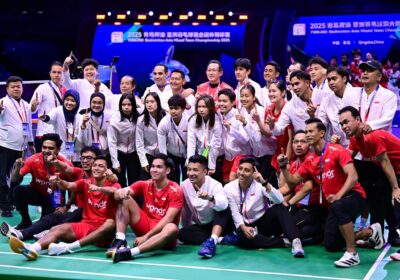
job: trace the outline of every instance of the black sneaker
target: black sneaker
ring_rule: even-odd
[[[106,254],[107,257],[112,257],[112,254],[114,250],[119,249],[125,248],[129,246],[127,246],[127,241],[125,240],[123,240],[115,238],[114,239],[111,244],[109,248],[107,249]]]
[[[123,248],[119,249],[115,249],[112,253],[112,255],[113,263],[117,263],[121,261],[125,261],[133,259],[130,248]]]

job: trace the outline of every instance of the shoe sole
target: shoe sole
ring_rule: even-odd
[[[208,259],[213,257],[215,255],[207,254],[203,254],[199,253],[197,254],[203,257]]]
[[[304,253],[296,253],[298,254],[294,254],[292,255],[296,258],[304,258],[305,257]]]
[[[335,262],[335,266],[341,268],[349,268],[354,266],[359,265],[359,263],[350,265],[346,265],[338,264]]]
[[[9,233],[10,229],[9,227],[10,227],[7,223],[3,222],[0,227],[0,232],[3,236],[8,237],[9,237]]]
[[[36,252],[28,250],[29,249],[25,248],[24,243],[20,240],[12,236],[11,236],[9,240],[9,245],[12,251],[13,251],[16,253],[24,255],[29,261],[33,261],[37,259],[38,255]]]

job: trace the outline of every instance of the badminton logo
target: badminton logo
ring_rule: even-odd
[[[306,35],[306,25],[303,23],[298,23],[293,25],[293,35],[296,36],[302,36]]]
[[[115,31],[117,32],[112,32],[111,35],[111,42],[114,43],[123,43],[124,39],[123,38],[123,34],[125,33],[121,32],[119,32]]]

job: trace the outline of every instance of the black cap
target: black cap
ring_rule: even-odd
[[[369,68],[372,69],[377,70],[382,74],[383,74],[383,70],[382,66],[380,62],[376,60],[372,60],[364,62],[359,65],[360,70],[364,71],[364,70]]]

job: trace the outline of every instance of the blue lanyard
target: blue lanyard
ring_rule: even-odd
[[[322,203],[322,192],[323,172],[324,166],[323,162],[324,158],[324,154],[328,143],[326,141],[324,145],[324,146],[321,152],[320,159],[320,194],[319,201],[321,205]]]
[[[372,105],[379,88],[379,83],[378,85],[372,94],[372,96],[368,107],[364,117],[363,120],[365,122],[367,121],[369,116],[371,105]],[[359,106],[359,112],[361,116],[361,110],[362,96],[364,89],[365,88],[362,88],[360,93]]]
[[[243,205],[246,200],[247,195],[250,187],[248,188],[244,194],[244,195],[243,197],[243,192],[240,186],[239,185],[240,199],[240,211],[241,213],[243,209]]]

